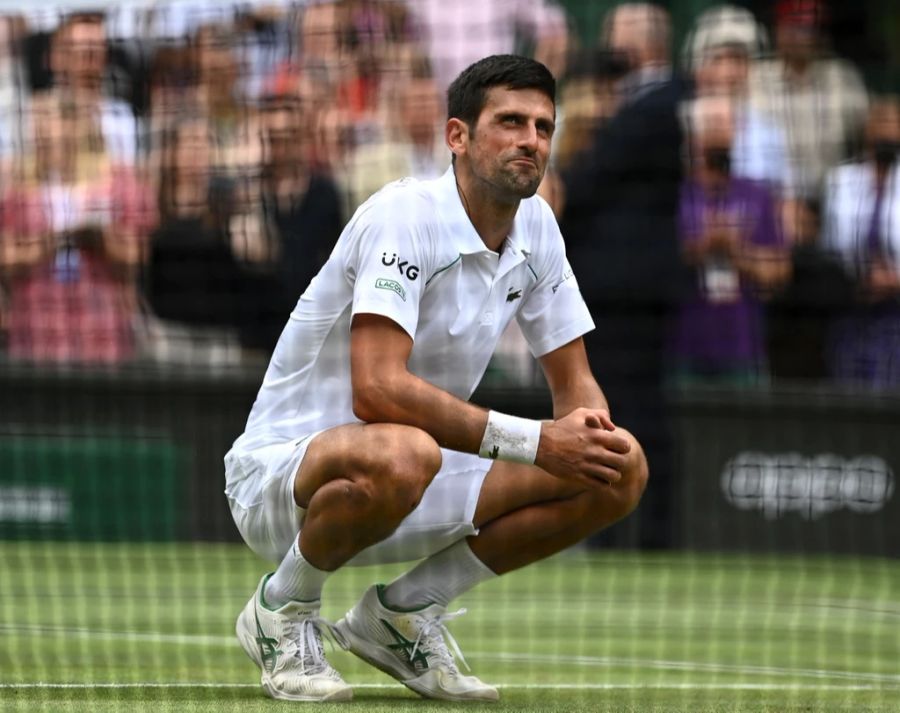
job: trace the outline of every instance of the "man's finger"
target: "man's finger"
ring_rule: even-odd
[[[630,452],[631,448],[631,444],[627,439],[610,432],[604,432],[598,440],[604,447],[611,451],[622,454],[626,454]]]
[[[598,415],[601,423],[604,429],[611,431],[615,430],[616,428],[615,424],[612,421],[610,415],[607,411],[600,411]]]
[[[587,415],[585,419],[586,425],[592,428],[596,428],[605,430],[612,431],[616,428],[611,419],[607,411],[598,410]]]
[[[594,479],[603,481],[611,485],[619,481],[622,477],[621,473],[614,469],[613,468],[601,465],[596,465],[587,469],[586,469],[589,476]]]

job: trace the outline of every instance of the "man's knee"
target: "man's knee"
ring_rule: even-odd
[[[366,439],[366,450],[359,454],[353,479],[361,485],[364,493],[389,515],[402,519],[418,505],[426,489],[440,468],[442,460],[440,448],[432,437],[420,429],[407,426],[388,424],[378,424],[367,427],[373,430]]]
[[[649,478],[649,467],[644,453],[637,441],[633,440],[632,448],[637,450],[629,468],[624,472],[621,480],[617,485],[618,499],[623,510],[621,517],[626,516],[636,508],[647,486]]]
[[[584,511],[585,516],[596,523],[596,529],[601,529],[629,515],[637,506],[647,486],[649,475],[649,469],[643,449],[634,437],[628,434],[632,447],[628,466],[622,473],[621,479],[608,487],[594,489],[585,494],[589,502]]]

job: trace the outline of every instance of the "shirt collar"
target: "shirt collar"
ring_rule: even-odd
[[[438,180],[440,187],[440,195],[439,208],[444,226],[446,227],[457,250],[462,255],[492,252],[485,244],[473,226],[463,204],[457,188],[454,170],[452,164]],[[503,245],[501,252],[500,269],[504,272],[519,263],[528,259],[531,249],[522,232],[523,207],[520,203],[512,228]]]
[[[457,187],[453,165],[437,180],[440,188],[439,210],[444,225],[454,245],[460,254],[474,254],[488,251],[487,247],[475,229],[462,203]]]

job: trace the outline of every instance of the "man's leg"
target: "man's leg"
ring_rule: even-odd
[[[441,454],[436,442],[425,432],[411,427],[387,424],[349,424],[320,433],[310,444],[294,479],[294,500],[306,513],[297,545],[288,552],[278,569],[268,582],[265,591],[268,602],[277,606],[291,600],[317,600],[327,576],[365,548],[388,537],[419,502],[426,488],[440,468]]]
[[[646,461],[637,440],[621,428],[616,432],[626,434],[632,445],[631,466],[617,483],[588,489],[578,485],[569,485],[536,467],[505,463],[497,463],[486,478],[476,510],[475,523],[480,530],[479,534],[469,539],[471,549],[481,561],[498,574],[517,569],[550,556],[617,522],[635,509],[646,486],[648,473]]]
[[[319,434],[309,444],[291,484],[294,503],[307,511],[298,540],[294,543],[274,574],[264,577],[237,620],[236,633],[246,653],[261,668],[261,684],[268,695],[279,699],[313,701],[349,701],[352,691],[325,659],[321,637],[329,632],[343,643],[333,627],[319,616],[321,591],[327,575],[365,548],[389,536],[418,503],[440,466],[442,457],[436,442],[421,430],[404,426],[375,424],[341,426]]]
[[[587,489],[579,484],[569,484],[536,467],[499,461],[493,464],[482,486],[474,518],[479,533],[427,559],[386,587],[384,597],[390,605],[403,608],[422,606],[435,602],[445,604],[493,574],[502,574],[538,561],[577,543],[623,518],[637,506],[647,482],[647,464],[639,444],[626,430],[617,429],[628,437],[632,444],[631,466],[618,483]]]
[[[445,642],[446,607],[449,601],[482,581],[546,557],[577,542],[628,514],[636,506],[647,480],[647,467],[639,445],[632,439],[631,464],[618,483],[591,488],[567,483],[536,467],[500,462],[494,463],[483,481],[474,520],[480,534],[462,540],[427,558],[386,587],[372,587],[337,626],[350,643],[350,650],[426,697],[453,700],[497,700],[497,691],[474,677],[461,675]]]

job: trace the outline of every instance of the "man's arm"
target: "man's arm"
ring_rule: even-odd
[[[539,360],[551,391],[553,403],[554,418],[559,419],[580,407],[604,410],[609,414],[609,408],[606,398],[591,372],[582,338],[579,338],[543,356]]]
[[[351,373],[354,412],[361,420],[371,423],[394,423],[414,426],[428,433],[443,447],[473,453],[479,451],[488,420],[488,411],[460,399],[409,372],[407,364],[413,345],[411,337],[397,324],[388,318],[373,314],[356,314],[351,329]],[[630,446],[626,439],[616,435],[605,411],[594,409],[577,409],[562,418],[542,424],[535,464],[555,476],[593,486],[603,482],[615,482],[620,478]],[[552,370],[562,378],[564,357],[550,357],[550,362],[559,361],[560,367]],[[575,401],[575,391],[571,391],[570,401]],[[554,412],[561,413],[562,406]],[[570,388],[577,388],[574,381]]]
[[[551,391],[555,420],[580,418],[587,427],[600,430],[606,448],[617,454],[621,454],[624,468],[632,468],[639,460],[646,469],[645,455],[633,434],[618,428],[612,422],[607,400],[591,371],[582,339],[580,337],[539,358],[540,362]]]
[[[410,425],[426,431],[443,447],[464,452],[474,453],[478,451],[487,421],[488,411],[462,400],[407,371],[407,364],[414,341],[398,324],[383,316],[372,314],[357,314],[353,319],[351,331],[351,374],[354,414],[363,421],[371,423],[380,422]]]

